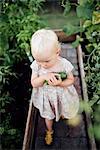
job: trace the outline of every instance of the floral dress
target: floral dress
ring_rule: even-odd
[[[44,84],[43,86],[35,88],[33,88],[32,93],[32,94],[31,98],[35,107],[39,109],[41,117],[45,118],[50,119],[50,120],[55,118],[55,119],[57,122],[60,118],[62,116],[67,119],[69,119],[73,118],[77,114],[79,107],[79,98],[75,88],[73,85],[71,85],[67,87],[53,86]],[[64,58],[60,57],[59,58],[59,63],[58,63],[52,67],[48,69],[45,69],[39,66],[36,61],[33,61],[32,65],[31,63],[32,73],[32,74],[36,74],[39,76],[46,73],[53,72],[65,72],[68,74],[72,71],[74,67],[73,66],[69,61]]]

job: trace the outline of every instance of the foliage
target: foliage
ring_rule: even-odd
[[[64,0],[62,0],[62,5],[64,8],[64,15],[66,15],[71,9],[71,5],[69,0],[66,1],[64,5]]]
[[[70,24],[70,25],[64,27],[63,30],[66,34],[67,33],[68,36],[74,34],[84,31],[83,28],[79,26],[80,27],[74,26]]]
[[[81,1],[80,5],[78,5],[76,9],[77,15],[79,18],[86,19],[91,19],[93,10],[94,10],[94,3],[90,1]],[[82,4],[82,2],[83,2],[83,3]]]
[[[99,132],[100,134],[100,121],[99,117],[100,109],[100,1],[96,0],[80,0],[79,3],[76,8],[77,15],[80,19],[81,24],[80,25],[75,27],[76,26],[69,25],[64,27],[64,30],[67,35],[70,35],[75,33],[79,33],[81,32],[80,36],[77,39],[72,45],[75,47],[77,47],[79,43],[81,43],[86,55],[89,56],[83,61],[87,62],[84,64],[85,68],[86,76],[87,88],[88,86],[89,103],[87,104],[82,104],[83,109],[87,112],[90,113],[93,121],[93,129],[95,136],[96,139],[100,139]],[[69,7],[69,4],[68,5]]]
[[[43,0],[2,0],[4,1],[0,1],[1,11],[0,15],[1,19],[0,26],[0,34],[1,38],[0,45],[0,106],[1,120],[0,124],[1,146],[3,148],[11,149],[15,149],[21,147],[23,135],[23,131],[22,126],[24,126],[25,120],[25,116],[23,118],[21,124],[20,121],[21,113],[19,111],[23,110],[24,116],[26,112],[27,103],[28,105],[28,100],[30,97],[30,83],[28,78],[30,78],[29,73],[30,73],[29,66],[29,62],[26,55],[25,50],[30,52],[30,39],[32,34],[38,29],[45,27],[44,20],[43,22],[37,14],[38,12],[42,7],[42,3],[45,1]],[[15,123],[16,118],[18,120],[18,124]],[[20,114],[17,117],[16,115],[18,111]],[[20,104],[24,106],[20,109]],[[20,91],[19,89],[20,86]]]

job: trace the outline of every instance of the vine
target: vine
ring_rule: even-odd
[[[0,148],[3,149],[21,149],[24,131],[24,129],[26,121],[28,102],[30,98],[31,92],[31,88],[29,79],[30,77],[30,73],[29,66],[30,64],[25,51],[30,51],[30,40],[31,36],[36,30],[44,27],[45,25],[44,20],[43,22],[37,14],[38,12],[42,7],[42,3],[45,1],[43,0],[2,0],[0,3],[1,8],[0,11],[1,11],[0,15],[1,19],[0,26],[0,34],[1,38],[0,45],[0,112],[1,116],[0,129],[0,137],[1,135]]]
[[[81,23],[79,26],[76,26],[68,25],[64,27],[64,31],[67,35],[71,35],[75,33],[79,34],[80,35],[78,39],[74,42],[71,44],[75,47],[76,47],[80,44],[79,43],[81,44],[86,57],[84,59],[84,64],[86,76],[87,88],[88,86],[89,104],[88,102],[89,108],[90,106],[92,110],[91,112],[91,116],[93,123],[93,131],[95,135],[96,140],[98,141],[100,138],[100,121],[99,117],[100,111],[100,72],[100,1],[98,0],[79,0],[79,2],[76,7],[76,11],[77,15],[80,19]],[[71,8],[71,4],[69,0],[68,0],[65,5],[63,4],[64,8],[65,6],[65,11],[68,10],[68,12]],[[68,9],[69,7],[70,5],[70,9]],[[63,1],[62,1],[63,3],[65,2]]]

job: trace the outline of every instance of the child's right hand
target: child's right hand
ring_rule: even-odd
[[[47,81],[49,85],[55,86],[59,85],[62,81],[60,75],[56,73],[48,73],[44,75],[45,80]]]

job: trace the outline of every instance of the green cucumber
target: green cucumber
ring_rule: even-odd
[[[62,81],[66,79],[67,77],[67,76],[66,72],[57,72],[59,73],[55,72],[58,74],[59,74],[62,80]],[[47,85],[48,85],[48,81],[46,80],[43,82]],[[56,77],[58,79],[59,79],[57,75]]]

